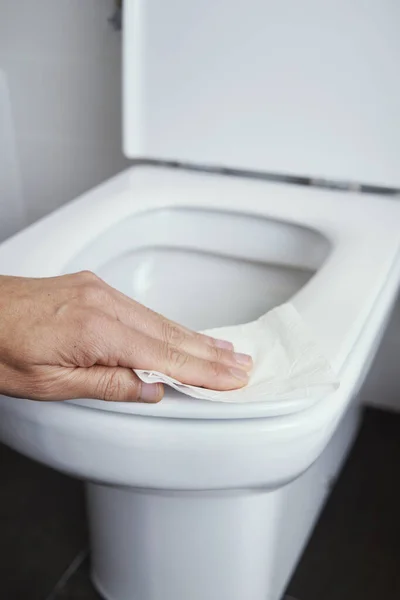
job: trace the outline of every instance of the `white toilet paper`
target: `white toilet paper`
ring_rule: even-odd
[[[233,343],[236,351],[252,355],[254,364],[248,385],[238,390],[226,391],[210,390],[184,384],[172,378],[157,372],[144,370],[134,370],[144,383],[162,382],[191,397],[220,402],[241,403],[312,399],[316,401],[330,394],[339,387],[339,383],[328,362],[321,353],[301,317],[291,304],[285,304],[272,310],[253,322],[244,325],[225,327],[209,330],[204,333]]]

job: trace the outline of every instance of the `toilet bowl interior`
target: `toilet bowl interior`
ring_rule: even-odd
[[[255,319],[270,309],[288,300],[307,283],[323,263],[330,250],[329,241],[318,232],[299,225],[240,213],[199,209],[171,208],[142,212],[122,221],[108,230],[81,251],[68,264],[64,272],[91,269],[111,285],[131,297],[168,317],[196,330],[247,322]]]
[[[194,330],[201,330],[228,325],[235,325],[254,320],[273,307],[286,301],[313,276],[312,270],[229,257],[202,251],[169,247],[150,247],[118,257],[98,269],[97,274],[114,287],[152,309]]]

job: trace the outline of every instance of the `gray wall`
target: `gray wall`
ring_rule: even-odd
[[[0,66],[11,101],[12,111],[12,129],[15,137],[18,168],[14,176],[20,178],[15,185],[21,188],[26,220],[31,222],[123,169],[128,164],[121,153],[121,80],[120,69],[121,35],[113,30],[108,20],[114,9],[114,0],[0,0]],[[4,159],[0,165],[0,180],[4,176]],[[2,155],[10,151],[3,140]],[[4,113],[4,98],[0,105]]]

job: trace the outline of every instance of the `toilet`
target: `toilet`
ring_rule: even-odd
[[[400,202],[393,193],[400,188],[400,83],[396,73],[400,58],[399,7],[383,0],[348,4],[343,0],[272,3],[268,0],[183,1],[124,0],[124,144],[126,156],[136,159],[137,164],[0,244],[0,273],[43,278],[88,269],[136,300],[195,330],[251,321],[275,306],[290,301],[304,320],[341,382],[338,390],[317,402],[285,400],[240,404],[219,403],[190,398],[168,388],[161,404],[108,403],[84,399],[52,404],[0,397],[0,440],[33,459],[85,481],[91,537],[92,580],[105,600],[280,600],[357,433],[361,407],[359,391],[378,348],[396,298],[400,280]],[[300,185],[305,178],[319,185]]]

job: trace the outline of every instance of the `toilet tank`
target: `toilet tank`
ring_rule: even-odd
[[[186,162],[194,164],[355,182],[379,186],[400,187],[400,3],[393,0],[302,0],[124,0],[124,149],[127,157]]]

